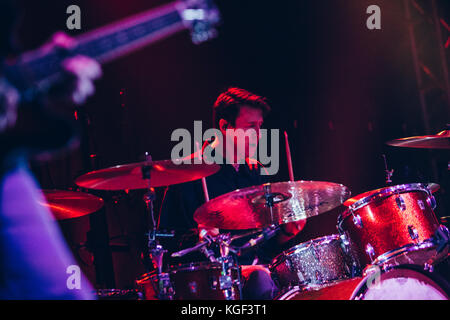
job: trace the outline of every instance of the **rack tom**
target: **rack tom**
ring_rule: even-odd
[[[304,287],[319,286],[331,283],[339,280],[348,279],[352,277],[357,269],[357,263],[351,259],[351,256],[346,254],[342,247],[342,243],[339,235],[334,234],[328,236],[317,238],[295,246],[277,256],[273,261],[269,267],[274,281],[281,290],[295,286]]]
[[[338,229],[346,245],[352,244],[356,251],[357,259],[364,266],[371,264],[381,264],[393,258],[406,252],[412,252],[433,246],[431,239],[440,225],[433,210],[437,204],[431,192],[437,190],[438,186],[434,184],[421,184],[417,183],[398,185],[370,191],[348,200],[343,204],[349,207],[338,219]]]

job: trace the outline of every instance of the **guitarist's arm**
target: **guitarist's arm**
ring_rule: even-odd
[[[93,59],[83,56],[76,56],[65,59],[61,64],[61,68],[66,76],[50,90],[50,94],[44,98],[45,103],[50,105],[56,102],[62,102],[65,104],[74,104],[79,105],[84,103],[88,97],[92,95],[95,91],[93,81],[99,78],[102,74],[100,64]],[[17,116],[17,105],[20,99],[18,91],[5,79],[0,76],[0,133],[6,129],[14,126]],[[75,45],[74,40],[65,34],[60,32],[55,34],[50,42],[44,45],[41,49],[49,51],[57,47],[63,50],[68,49]]]
[[[68,270],[74,267],[76,263],[48,209],[39,204],[45,201],[39,186],[29,170],[24,159],[12,157],[15,161],[5,166],[0,165],[0,299],[93,299],[92,286],[81,273],[80,276],[81,286],[72,290],[68,285]],[[55,99],[63,99],[70,103],[81,103],[94,92],[92,80],[100,76],[100,69],[98,63],[81,55],[63,61],[61,68],[65,70],[66,78],[54,91],[55,95],[45,97],[45,101],[50,104]],[[8,140],[8,129],[19,125],[16,121],[20,97],[17,90],[0,75],[0,136]],[[50,46],[61,46],[60,39],[54,40]],[[4,154],[0,154],[0,163],[5,160]]]

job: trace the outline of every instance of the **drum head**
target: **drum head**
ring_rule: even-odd
[[[449,286],[446,280],[437,275],[426,272],[418,266],[400,266],[383,273],[375,273],[366,277],[355,290],[351,299],[362,300],[449,300]]]

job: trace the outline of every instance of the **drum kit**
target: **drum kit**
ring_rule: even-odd
[[[143,300],[241,300],[243,287],[242,267],[237,260],[242,252],[267,241],[285,224],[309,219],[343,205],[346,209],[339,215],[336,225],[336,233],[298,244],[276,256],[267,267],[274,282],[280,290],[277,300],[345,299],[448,299],[450,294],[447,280],[432,271],[436,265],[448,260],[450,232],[435,216],[436,201],[433,194],[439,189],[439,185],[431,183],[418,183],[394,185],[366,192],[351,198],[348,188],[340,184],[321,181],[292,181],[272,183],[235,190],[206,202],[195,211],[194,219],[200,225],[210,228],[242,231],[238,236],[226,231],[214,237],[203,231],[201,239],[194,247],[171,253],[171,257],[181,257],[198,250],[205,255],[206,261],[164,267],[163,256],[166,252],[158,239],[171,235],[158,230],[153,211],[155,196],[154,188],[202,179],[217,172],[220,167],[215,164],[174,164],[171,160],[153,161],[148,156],[146,161],[118,166],[87,173],[74,181],[79,187],[97,190],[116,190],[147,189],[144,199],[149,216],[148,253],[154,269],[137,278],[135,290]],[[103,200],[86,193],[45,190],[46,202],[57,220],[81,217],[102,208]],[[413,137],[389,141],[388,145],[399,147],[438,149],[450,149],[450,131],[446,130],[432,136]],[[246,237],[252,238],[243,244],[236,246],[234,241]],[[102,290],[98,298],[108,298],[108,290]],[[109,291],[116,299],[118,289]]]

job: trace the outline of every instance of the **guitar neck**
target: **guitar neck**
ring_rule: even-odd
[[[180,2],[174,2],[158,8],[139,14],[118,22],[92,31],[76,38],[76,46],[67,50],[54,50],[47,52],[41,49],[24,54],[16,61],[5,66],[4,72],[9,81],[15,85],[21,92],[24,100],[32,99],[36,93],[44,91],[61,78],[61,61],[70,56],[81,55],[90,57],[101,63],[105,63],[178,32],[187,28],[180,13]]]
[[[77,38],[78,46],[74,49],[74,53],[88,56],[95,59],[101,63],[105,63],[147,45],[185,29],[186,27],[178,9],[178,3],[174,2],[163,7],[158,8],[127,19],[114,24],[93,31]]]

